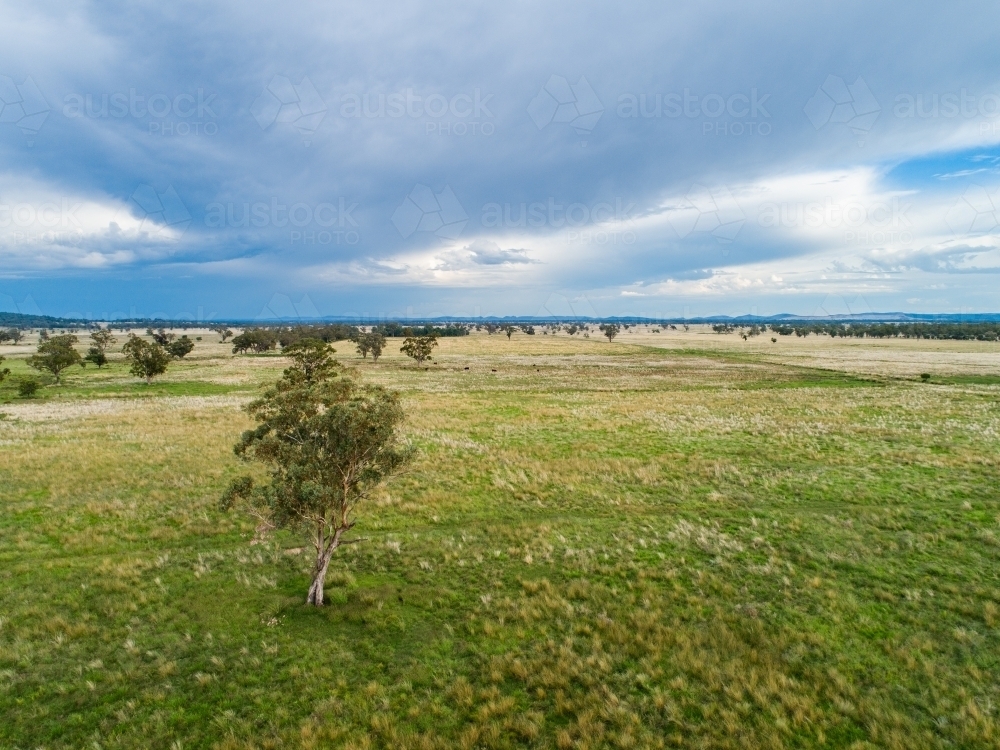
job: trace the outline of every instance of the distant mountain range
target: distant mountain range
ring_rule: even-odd
[[[826,316],[782,314],[767,316],[756,315],[655,318],[640,316],[610,316],[601,318],[582,316],[496,316],[478,317],[442,316],[427,318],[393,318],[379,319],[344,316],[326,316],[311,318],[240,319],[236,318],[207,321],[136,318],[111,320],[115,326],[151,327],[232,325],[245,326],[303,325],[329,323],[348,323],[368,325],[394,321],[410,325],[460,323],[484,324],[488,323],[503,324],[601,323],[606,322],[645,324],[708,324],[712,323],[757,324],[824,321],[829,322],[928,322],[954,323],[1000,322],[1000,313],[948,314],[886,312]],[[0,312],[0,327],[40,328],[59,328],[88,326],[96,321],[82,319]]]

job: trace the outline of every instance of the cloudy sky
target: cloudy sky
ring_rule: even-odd
[[[0,2],[0,310],[66,315],[268,319],[338,315],[652,315],[1000,311],[1000,50],[995,39],[1000,10],[996,3],[766,3],[598,3],[586,2],[426,3],[88,2]]]

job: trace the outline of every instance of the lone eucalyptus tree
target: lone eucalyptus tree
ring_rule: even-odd
[[[282,350],[293,361],[274,386],[245,408],[258,423],[256,427],[243,433],[234,450],[241,459],[263,463],[270,469],[270,482],[258,485],[250,475],[234,479],[220,502],[225,510],[238,503],[258,520],[258,533],[267,533],[276,528],[295,528],[308,536],[316,553],[306,603],[317,606],[323,605],[325,580],[333,553],[342,545],[360,540],[343,537],[355,526],[355,513],[363,501],[386,480],[401,469],[411,457],[411,449],[402,443],[397,429],[404,418],[398,395],[379,386],[360,384],[344,375],[332,355],[335,350],[317,339],[303,339]]]

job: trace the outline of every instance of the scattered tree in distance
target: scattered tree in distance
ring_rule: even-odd
[[[147,384],[151,384],[153,377],[165,373],[171,357],[160,344],[148,342],[134,334],[130,334],[128,342],[123,346],[122,351],[130,365],[130,372],[137,377],[144,378]]]
[[[431,336],[407,337],[400,351],[404,354],[414,359],[419,366],[422,363],[431,356],[433,348],[438,345],[436,338]]]
[[[357,335],[355,340],[357,352],[361,355],[363,359],[366,358],[370,350],[370,344],[367,333],[362,332]]]
[[[37,353],[27,359],[28,365],[40,371],[44,370],[49,372],[54,376],[56,384],[60,384],[62,371],[73,365],[85,366],[83,359],[74,347],[78,340],[76,336],[71,334],[64,334],[47,338],[38,345]]]
[[[373,361],[377,361],[383,350],[386,342],[385,336],[379,330],[373,330],[367,333],[361,333],[357,335],[356,340],[357,351],[365,359],[370,351],[372,355]]]
[[[90,334],[92,342],[84,359],[96,365],[99,369],[108,362],[106,351],[108,347],[117,342],[109,329],[99,329]]]
[[[152,337],[156,343],[163,347],[167,347],[172,340],[176,338],[176,334],[170,332],[166,332],[164,328],[160,327],[155,333],[151,328],[147,328],[146,334]]]
[[[221,343],[225,343],[227,339],[233,336],[234,332],[228,328],[224,326],[220,326],[209,329],[219,334],[221,339]]]
[[[22,333],[20,329],[15,327],[11,327],[0,331],[0,344],[1,344],[7,341],[12,341],[14,345],[17,345],[22,337]]]
[[[39,386],[38,381],[33,378],[21,378],[18,383],[18,395],[23,398],[32,398],[37,391]]]
[[[373,357],[373,361],[377,362],[383,351],[386,343],[386,338],[380,331],[374,330],[368,334],[369,342],[369,346]]]
[[[179,338],[168,343],[165,348],[170,355],[176,358],[181,359],[193,350],[194,346],[194,342],[185,334]]]

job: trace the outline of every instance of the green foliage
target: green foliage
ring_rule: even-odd
[[[22,314],[9,312],[0,312],[0,326],[5,327],[14,327],[22,329],[28,329],[44,327],[65,326],[73,325],[81,323],[81,321],[72,319],[57,318],[49,316],[39,315]]]
[[[381,355],[386,343],[386,338],[380,330],[373,330],[370,332],[358,334],[356,340],[356,347],[359,354],[365,359],[370,351],[372,355],[373,361],[377,361]]]
[[[978,322],[962,323],[940,322],[914,322],[908,323],[886,322],[875,323],[855,322],[818,322],[809,322],[771,325],[771,330],[781,335],[789,335],[793,333],[799,337],[805,337],[811,334],[821,335],[825,334],[832,337],[934,339],[943,340],[961,340],[1000,341],[1000,322]]]
[[[22,337],[22,333],[20,329],[16,327],[11,327],[6,329],[0,329],[0,344],[9,341],[16,345]]]
[[[377,362],[383,351],[386,344],[386,337],[379,331],[375,330],[367,334],[369,343],[369,347],[372,354],[373,361]]]
[[[406,326],[397,322],[390,322],[381,325],[376,328],[384,337],[411,337],[424,336],[447,337],[461,337],[469,334],[469,325],[449,323],[442,327],[429,324],[421,326]],[[491,325],[487,325],[488,330]]]
[[[283,349],[283,354],[292,358],[294,363],[292,367],[288,368],[284,371],[282,384],[306,385],[329,381],[339,373],[340,367],[332,355],[337,351],[322,340],[306,338],[299,340]]]
[[[153,377],[165,373],[170,361],[170,354],[158,343],[150,343],[131,333],[129,339],[123,347],[122,352],[130,366],[130,372],[137,377],[144,378],[148,385],[152,382]]]
[[[430,357],[434,348],[438,345],[436,338],[429,336],[407,337],[399,351],[415,360],[418,365],[423,363],[426,359]]]
[[[182,358],[192,351],[195,345],[193,341],[186,335],[184,335],[173,341],[169,342],[165,348],[171,356],[179,359]]]
[[[89,334],[92,341],[92,346],[98,349],[103,353],[106,353],[107,349],[118,341],[109,329],[99,329]]]
[[[620,331],[620,329],[618,325],[614,323],[610,323],[606,324],[601,324],[598,329],[607,337],[610,343],[617,336]]]
[[[11,372],[9,368],[0,369],[0,384],[10,373]],[[0,364],[2,364],[5,358],[2,356],[0,356]]]
[[[151,336],[158,345],[165,348],[169,346],[170,342],[176,338],[176,334],[167,331],[162,327],[155,331],[151,328],[147,328],[146,335]]]
[[[370,344],[367,333],[359,333],[357,336],[355,341],[356,345],[356,351],[364,358],[366,358],[370,350]]]
[[[38,381],[33,378],[21,378],[18,382],[18,395],[23,398],[30,398],[34,396],[40,385]]]
[[[307,603],[322,606],[326,576],[332,555],[339,546],[349,542],[343,535],[354,527],[357,506],[410,459],[410,451],[400,444],[397,430],[404,417],[397,395],[379,386],[363,386],[340,374],[332,349],[322,341],[304,338],[284,350],[294,361],[274,387],[245,408],[258,423],[256,429],[245,431],[233,450],[244,460],[260,462],[269,468],[270,483],[258,486],[249,475],[234,479],[222,499],[222,507],[227,509],[239,501],[258,521],[259,534],[277,528],[292,528],[304,532],[316,551]]]
[[[225,326],[219,326],[209,329],[220,335],[221,343],[225,343],[227,339],[233,336],[234,334],[232,330]]]
[[[250,351],[257,353],[263,353],[275,348],[278,343],[278,336],[276,332],[270,329],[262,328],[250,328],[232,339],[234,354],[241,354]]]
[[[90,338],[92,342],[84,359],[94,364],[100,369],[108,362],[108,358],[106,354],[107,349],[117,341],[109,329],[100,329],[91,333]]]
[[[103,349],[96,345],[94,346],[90,346],[84,360],[95,364],[100,369],[109,361]]]
[[[317,324],[315,325],[301,325],[290,327],[280,327],[273,330],[277,340],[283,348],[303,338],[316,339],[328,343],[344,340],[354,340],[359,332],[356,327],[343,324]]]
[[[36,369],[47,371],[53,375],[56,383],[60,383],[63,370],[73,365],[85,366],[84,360],[74,347],[78,340],[76,336],[71,334],[65,334],[48,338],[39,344],[37,353],[28,358],[28,365]]]

